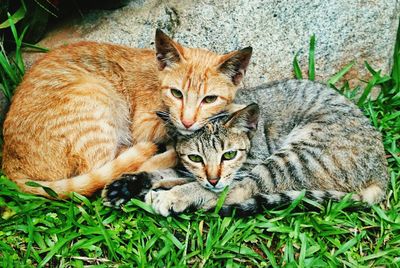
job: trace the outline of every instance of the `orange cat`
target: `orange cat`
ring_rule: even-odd
[[[29,181],[35,181],[54,190],[64,199],[69,192],[74,191],[84,195],[90,195],[123,173],[167,167],[175,164],[175,153],[170,151],[147,160],[157,151],[154,143],[164,143],[167,138],[162,121],[156,116],[155,111],[165,111],[170,113],[174,125],[182,132],[195,130],[201,127],[204,119],[225,109],[230,105],[250,60],[252,49],[248,48],[221,55],[202,49],[186,48],[175,42],[158,29],[155,40],[156,50],[130,48],[116,45],[85,42],[64,46],[53,50],[36,63],[26,75],[16,91],[4,124],[3,170],[7,176],[18,184],[23,191],[38,194],[47,195],[42,189],[25,185]],[[146,167],[139,168],[146,161]]]

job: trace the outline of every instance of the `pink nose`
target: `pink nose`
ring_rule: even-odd
[[[217,182],[218,184],[218,179],[208,179],[208,181],[212,186],[216,186]]]
[[[181,120],[182,123],[187,129],[191,127],[191,126],[196,122],[192,121]]]

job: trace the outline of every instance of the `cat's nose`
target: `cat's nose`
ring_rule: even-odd
[[[211,185],[215,187],[217,184],[219,180],[217,179],[208,179],[208,181]]]
[[[182,124],[186,127],[184,128],[188,128],[186,129],[190,128],[195,122],[194,121],[186,120],[181,120]]]

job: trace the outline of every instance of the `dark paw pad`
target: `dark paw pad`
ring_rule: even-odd
[[[151,187],[151,182],[147,173],[140,173],[136,174],[126,174],[122,175],[119,179],[113,182],[105,187],[102,193],[103,199],[103,204],[107,206],[119,208],[133,198],[143,199],[144,195],[148,192]]]

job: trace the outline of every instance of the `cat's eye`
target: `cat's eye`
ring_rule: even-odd
[[[182,99],[183,97],[183,95],[181,91],[175,88],[171,88],[171,93],[174,97],[178,99]]]
[[[227,151],[229,152],[225,152],[222,157],[222,160],[231,160],[235,158],[237,154],[237,151]]]
[[[209,95],[211,96],[206,96],[202,101],[203,103],[207,103],[207,104],[215,102],[217,100],[218,96],[214,95]]]
[[[188,154],[188,158],[192,161],[198,163],[203,162],[203,160],[201,156],[193,154],[189,155]]]

